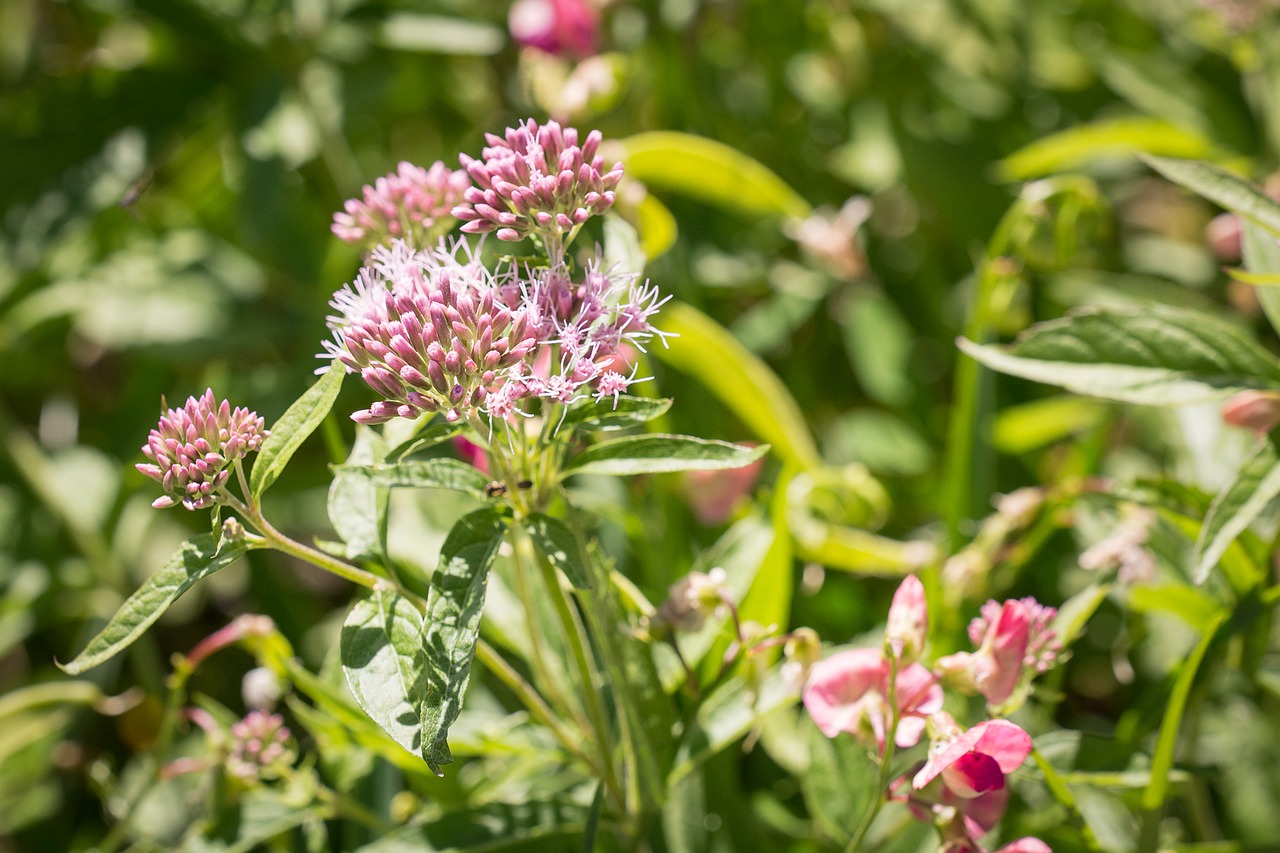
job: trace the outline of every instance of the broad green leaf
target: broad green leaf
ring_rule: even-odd
[[[1265,194],[1261,189],[1239,177],[1203,161],[1169,159],[1158,157],[1143,157],[1148,164],[1167,178],[1190,189],[1213,202],[1246,218],[1273,232],[1273,236],[1280,236],[1280,205]]]
[[[1076,640],[1083,635],[1088,622],[1110,592],[1111,584],[1094,583],[1072,596],[1058,608],[1052,627],[1063,649],[1069,649]]]
[[[460,713],[470,673],[484,602],[488,572],[509,525],[499,508],[491,506],[472,512],[459,520],[447,536],[441,551],[440,562],[431,580],[423,642],[426,665],[426,694],[423,701],[421,752],[429,767],[438,775],[442,775],[441,766],[453,760],[446,741],[449,727]]]
[[[1252,222],[1245,220],[1242,235],[1242,253],[1245,266],[1250,273],[1256,275],[1280,275],[1280,249],[1274,233]],[[1255,287],[1255,293],[1273,329],[1280,330],[1280,289],[1269,287]]]
[[[662,312],[660,325],[666,331],[678,335],[667,348],[655,347],[651,353],[665,363],[695,377],[713,395],[717,397],[761,440],[769,443],[783,460],[801,469],[821,465],[821,458],[799,406],[787,387],[767,365],[739,343],[729,332],[709,317],[684,303],[669,303]]]
[[[1140,613],[1163,612],[1176,616],[1194,629],[1202,629],[1217,615],[1219,608],[1216,602],[1202,590],[1182,583],[1172,582],[1156,585],[1137,585],[1129,592],[1128,605],[1131,611]]]
[[[186,541],[146,583],[124,602],[103,630],[92,639],[83,651],[67,664],[59,666],[67,673],[77,675],[99,665],[129,646],[140,636],[192,585],[236,561],[251,549],[244,543],[224,543],[220,552],[210,534],[201,534]]]
[[[1201,314],[1165,306],[1151,306],[1142,310],[1117,310],[1082,313],[1031,327],[1012,347],[981,345],[962,339],[957,342],[963,351],[990,368],[1036,381],[1062,386],[1076,393],[1139,404],[1176,406],[1213,401],[1245,388],[1280,388],[1280,367],[1269,353],[1233,328]]]
[[[618,215],[607,215],[604,220],[604,254],[602,263],[605,269],[614,269],[622,273],[638,275],[642,274],[647,262],[635,227]]]
[[[689,195],[735,213],[775,214],[804,219],[811,214],[811,206],[779,177],[759,162],[728,145],[707,138],[676,132],[656,131],[634,135],[619,142],[628,176],[639,180],[651,189],[664,189]]]
[[[877,775],[868,761],[867,750],[849,735],[827,738],[803,713],[799,724],[800,744],[809,756],[808,769],[799,779],[806,803],[816,826],[833,839],[846,839],[856,826],[877,794]]]
[[[1100,159],[1144,153],[1183,158],[1203,158],[1213,155],[1213,145],[1204,137],[1163,120],[1140,116],[1103,120],[1077,126],[1042,137],[1013,153],[999,162],[996,173],[1003,181],[1021,181],[1074,169]]]
[[[565,474],[584,473],[622,475],[677,472],[681,471],[733,469],[743,467],[762,457],[768,450],[768,446],[747,447],[724,442],[677,435],[651,434],[623,437],[591,446],[570,460],[564,467]]]
[[[590,571],[583,565],[581,554],[575,536],[565,523],[553,517],[540,513],[534,513],[521,522],[529,534],[536,548],[551,565],[564,573],[574,587],[578,589],[588,589],[591,585]]]
[[[1108,414],[1107,404],[1070,395],[1060,395],[1005,408],[996,417],[993,433],[993,444],[1000,451],[1011,454],[1025,453],[1065,439],[1099,425]]]
[[[755,572],[750,588],[739,606],[739,619],[754,621],[764,625],[777,625],[785,631],[791,624],[791,608],[795,579],[795,557],[786,514],[788,485],[796,470],[787,466],[779,475],[774,486],[774,493],[769,509],[773,537]]]
[[[451,489],[482,496],[490,479],[475,467],[462,461],[449,458],[433,458],[425,460],[408,460],[397,463],[366,466],[340,466],[335,469],[336,473],[362,477],[379,486]]]
[[[571,409],[565,416],[564,425],[588,431],[605,431],[622,429],[647,422],[664,414],[671,406],[672,400],[668,398],[648,398],[622,395],[615,401],[610,398],[596,400],[589,398]]]
[[[338,468],[329,487],[327,507],[330,522],[346,546],[344,554],[351,558],[376,557],[381,553],[387,518],[387,496],[386,489],[360,475],[351,473],[348,468]],[[346,462],[348,466],[377,464],[381,462],[386,452],[385,444],[377,431],[358,425],[354,444]]]
[[[399,744],[415,755],[421,754],[421,700],[425,667],[422,641],[423,615],[405,598],[391,591],[377,590],[368,598],[356,602],[343,625],[339,648],[342,665],[353,696],[368,715]]]
[[[1245,459],[1234,477],[1215,498],[1208,510],[1194,549],[1192,578],[1196,584],[1202,584],[1232,542],[1258,518],[1275,497],[1280,496],[1280,453],[1271,437],[1263,437]]]
[[[800,697],[800,690],[786,681],[777,670],[764,677],[763,682],[755,693],[742,679],[728,682],[709,696],[700,708],[688,734],[683,738],[673,767],[668,778],[668,784],[674,784],[711,756],[745,736],[765,715],[796,704]]]
[[[253,499],[258,500],[280,475],[296,451],[330,412],[339,392],[346,371],[335,361],[335,366],[330,369],[297,400],[290,407],[270,429],[270,433],[253,465],[250,477],[250,492]]]
[[[12,690],[0,697],[0,720],[30,712],[44,706],[64,704],[95,704],[105,697],[101,688],[89,681],[54,681],[17,688]]]
[[[641,242],[641,247],[647,258],[651,261],[665,254],[674,244],[678,234],[677,223],[675,218],[664,204],[651,194],[646,194],[637,205],[636,214]]]

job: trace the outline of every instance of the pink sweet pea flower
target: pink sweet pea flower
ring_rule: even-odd
[[[963,799],[973,799],[989,791],[1002,790],[1005,784],[1005,777],[1023,763],[1032,750],[1032,738],[1015,723],[997,719],[981,723],[955,737],[935,743],[927,762],[913,779],[913,788],[920,790],[941,774],[946,788]]]
[[[1002,605],[990,600],[982,609],[981,616],[972,622],[969,628],[970,637],[979,647],[975,653],[958,653],[939,660],[936,667],[947,682],[960,688],[981,692],[992,706],[999,706],[1011,697],[1026,672],[1033,674],[1046,671],[1055,659],[1059,646],[1054,633],[1049,628],[1057,609],[1041,605],[1032,598],[1005,601]]]
[[[909,575],[903,581],[896,592],[889,610],[885,636],[886,647],[901,661],[907,663],[915,660],[923,649],[926,640],[928,619],[926,599],[923,585],[917,576]]]
[[[942,691],[929,671],[917,663],[899,670],[892,691],[889,686],[893,667],[880,651],[873,649],[854,649],[840,652],[814,665],[803,693],[805,707],[824,735],[834,738],[842,731],[851,733],[860,743],[883,750],[892,715],[888,698],[892,693],[897,705],[898,724],[894,736],[895,744],[902,749],[913,746],[920,740],[925,728],[924,716],[940,711],[943,699]]]

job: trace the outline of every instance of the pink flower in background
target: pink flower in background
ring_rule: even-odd
[[[460,458],[488,476],[490,470],[488,456],[484,449],[463,436],[457,436],[452,439],[453,446]]]
[[[1255,430],[1260,435],[1269,432],[1280,424],[1280,393],[1254,390],[1247,390],[1235,394],[1224,403],[1221,411],[1223,420],[1226,424]]]
[[[447,233],[455,221],[451,209],[462,202],[464,192],[471,184],[466,172],[450,170],[437,160],[428,170],[405,161],[399,164],[397,171],[379,178],[373,184],[363,187],[362,198],[346,200],[342,212],[335,213],[331,229],[336,236],[348,243],[361,244],[368,248],[398,238],[420,247],[431,244]]]
[[[923,649],[926,641],[928,618],[924,587],[916,575],[908,575],[896,591],[889,610],[885,636],[886,645],[898,659],[906,663],[914,661]]]
[[[980,647],[973,653],[961,652],[939,660],[936,666],[950,682],[982,693],[990,704],[998,705],[1009,699],[1027,671],[1038,674],[1048,669],[1055,659],[1059,646],[1055,633],[1048,627],[1056,615],[1056,608],[1042,606],[1031,597],[999,603],[990,600],[981,608],[981,616],[973,620],[969,627],[970,639]]]
[[[691,471],[684,474],[685,492],[696,519],[703,525],[712,526],[722,524],[731,518],[739,501],[751,493],[764,467],[766,459],[762,458],[741,468],[712,471]]]
[[[943,693],[928,670],[919,664],[913,664],[900,670],[890,689],[891,663],[877,649],[853,649],[840,652],[813,665],[803,696],[805,707],[823,734],[833,738],[843,731],[851,734],[862,743],[883,750],[893,712],[888,697],[893,694],[899,720],[894,739],[898,747],[905,748],[915,745],[924,733],[926,715],[942,710]]]
[[[510,34],[519,44],[558,56],[569,55],[585,57],[596,53],[599,23],[597,12],[588,0],[517,0],[511,7],[508,20]]]

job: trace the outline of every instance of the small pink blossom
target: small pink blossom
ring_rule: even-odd
[[[581,58],[595,54],[598,35],[598,15],[589,0],[516,0],[509,11],[508,24],[513,38],[523,46],[531,47],[556,56],[570,54]]]
[[[995,719],[983,722],[957,735],[949,733],[932,745],[929,759],[912,781],[913,788],[919,790],[941,775],[945,786],[962,799],[973,799],[986,792],[1003,789],[1007,775],[1020,767],[1032,750],[1032,739],[1022,728],[1006,720]]]
[[[427,169],[402,161],[396,171],[377,179],[374,183],[363,188],[362,198],[346,200],[343,211],[335,213],[331,231],[345,242],[363,245],[367,248],[398,238],[420,247],[432,244],[446,233],[453,225],[452,208],[462,202],[464,190],[471,185],[466,172],[450,170],[438,161]]]
[[[895,593],[889,610],[885,636],[886,647],[902,662],[907,663],[914,661],[922,651],[926,642],[928,618],[924,586],[916,575],[909,575],[903,581]]]
[[[1059,646],[1055,633],[1049,628],[1057,609],[1041,605],[1029,597],[1024,599],[1007,601],[1002,605],[990,600],[982,608],[981,615],[969,625],[970,638],[980,647],[973,653],[961,652],[939,660],[936,666],[947,681],[960,688],[980,692],[991,705],[999,705],[1007,701],[1025,677],[1029,678],[1048,669],[1055,659]]]
[[[924,716],[941,710],[943,696],[931,673],[920,664],[912,664],[898,671],[894,684],[889,684],[894,666],[877,649],[854,649],[840,652],[813,665],[803,696],[805,707],[823,734],[833,738],[841,732],[848,732],[863,744],[883,749],[894,712],[889,703],[889,695],[894,697],[898,722],[894,740],[898,747],[905,748],[916,745],[925,730]]]
[[[1280,423],[1280,393],[1255,390],[1247,390],[1235,394],[1224,403],[1221,411],[1223,420],[1228,425],[1252,429],[1261,435],[1271,431]]]

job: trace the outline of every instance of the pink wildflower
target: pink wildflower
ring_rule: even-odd
[[[598,34],[598,16],[591,3],[586,0],[516,0],[509,11],[508,24],[512,37],[520,44],[557,56],[569,54],[583,57],[595,54]]]
[[[331,231],[346,242],[364,245],[369,248],[396,238],[403,239],[412,245],[429,246],[449,231],[454,221],[451,210],[462,201],[464,192],[471,184],[466,172],[450,170],[437,160],[428,170],[405,161],[399,164],[397,171],[379,178],[373,184],[364,186],[361,199],[351,199],[345,202],[343,211],[335,214]]]
[[[169,410],[163,414],[157,427],[151,431],[142,452],[152,462],[136,464],[137,470],[160,483],[167,493],[152,503],[155,508],[166,508],[180,503],[189,510],[208,508],[218,502],[217,493],[228,480],[232,463],[260,449],[268,435],[263,418],[244,408],[231,409],[227,401],[217,402],[209,388],[201,398],[189,397],[183,408]]]
[[[1225,402],[1222,408],[1222,418],[1227,425],[1249,428],[1261,435],[1271,431],[1280,423],[1280,393],[1254,390],[1247,390],[1235,394]]]
[[[833,738],[842,731],[851,733],[861,743],[883,750],[891,720],[896,711],[898,723],[894,738],[896,745],[905,748],[916,745],[925,730],[924,716],[939,711],[944,697],[930,672],[919,664],[912,664],[898,671],[897,677],[891,686],[892,665],[878,649],[854,649],[840,652],[813,665],[803,696],[805,707],[823,734]],[[894,697],[896,709],[890,708],[889,695]]]
[[[692,471],[684,473],[684,491],[696,519],[703,525],[719,525],[729,520],[740,501],[751,493],[765,465],[763,458],[740,468],[715,471]]]
[[[928,620],[927,607],[923,585],[917,576],[909,575],[903,581],[895,593],[889,610],[885,636],[886,647],[903,663],[909,663],[915,660],[923,649],[926,641]]]
[[[999,705],[1009,699],[1022,680],[1046,671],[1055,659],[1059,646],[1054,632],[1049,628],[1057,609],[1041,605],[1029,597],[1019,600],[1008,600],[1002,605],[990,600],[981,608],[981,615],[970,624],[969,633],[971,640],[980,647],[975,653],[961,652],[939,660],[936,666],[947,680],[958,687],[982,693],[991,705]]]

